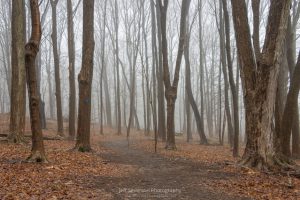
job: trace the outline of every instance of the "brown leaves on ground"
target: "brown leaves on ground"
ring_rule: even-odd
[[[164,150],[165,144],[160,142],[158,144],[158,153],[164,157],[171,160],[188,160],[196,163],[200,166],[206,166],[204,173],[210,174],[214,174],[214,178],[206,181],[202,184],[214,190],[222,191],[234,195],[247,196],[256,199],[294,199],[300,199],[300,181],[299,179],[277,174],[268,174],[247,168],[242,168],[237,166],[236,163],[239,160],[233,158],[231,149],[226,146],[210,146],[200,145],[195,143],[189,144],[184,141],[179,139],[176,145],[178,150],[172,151]],[[149,152],[154,152],[154,141],[147,139],[139,139],[131,146],[138,149]],[[240,154],[244,151],[240,150]]]
[[[125,166],[108,163],[99,156],[107,150],[99,148],[96,144],[93,147],[94,153],[82,153],[69,150],[74,146],[74,142],[64,141],[45,141],[45,147],[47,151],[47,156],[50,162],[49,164],[34,164],[24,162],[25,158],[30,154],[30,146],[24,145],[1,144],[0,147],[0,199],[77,199],[99,199],[100,196],[110,198],[108,194],[101,188],[96,188],[93,184],[94,181],[103,177],[113,177],[128,176],[129,172],[133,169],[128,166]]]

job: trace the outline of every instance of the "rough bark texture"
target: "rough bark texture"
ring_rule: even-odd
[[[23,142],[23,138],[25,126],[26,101],[26,97],[25,62],[25,46],[26,28],[24,23],[25,19],[25,4],[24,0],[13,0],[12,3],[12,25],[11,23],[12,31],[12,42],[11,64],[12,68],[11,99],[10,124],[10,132],[8,136],[8,141],[16,143],[19,143]]]
[[[94,38],[94,0],[83,0],[83,36],[82,59],[82,67],[80,73],[78,77],[79,89],[79,99],[78,122],[77,139],[75,147],[78,151],[86,152],[91,150],[90,141],[90,133],[91,111],[91,91],[93,72],[93,65],[94,45],[95,47]]]
[[[181,11],[180,28],[179,43],[174,75],[173,83],[171,83],[170,76],[168,60],[168,50],[166,24],[167,20],[167,16],[168,0],[164,0],[163,4],[161,0],[159,2],[161,18],[161,32],[162,44],[163,66],[163,73],[165,89],[165,96],[167,103],[167,136],[166,149],[176,149],[175,140],[175,127],[174,120],[175,104],[177,96],[177,91],[179,79],[180,69],[182,59],[184,50],[185,37],[186,27],[186,17],[188,13],[190,4],[190,0],[186,0],[182,1]]]
[[[73,11],[72,0],[67,0],[67,12],[68,36],[68,40],[69,70],[69,87],[70,91],[69,102],[69,135],[70,139],[74,139],[75,135],[75,130],[76,110],[76,97],[75,76],[75,51],[74,34],[73,13]]]
[[[278,148],[274,143],[274,130],[273,125],[275,101],[279,68],[282,58],[283,45],[286,32],[290,5],[291,0],[277,1],[271,1],[264,45],[259,61],[256,63],[251,41],[250,30],[248,21],[246,4],[244,0],[231,0],[233,12],[233,17],[239,56],[242,68],[241,73],[243,84],[246,121],[246,128],[247,142],[244,154],[240,164],[261,169],[269,169],[286,167],[288,165],[286,159],[280,155]]]
[[[31,162],[47,162],[47,159],[45,155],[45,151],[44,147],[43,138],[40,120],[40,100],[37,83],[36,71],[35,62],[36,56],[39,50],[40,43],[42,31],[41,33],[40,14],[38,0],[30,0],[31,18],[32,29],[31,36],[28,42],[25,47],[25,59],[26,75],[29,97],[29,102],[30,116],[32,136],[32,145],[31,154],[27,160]]]

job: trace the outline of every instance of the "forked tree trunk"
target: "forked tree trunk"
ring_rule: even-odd
[[[78,122],[77,139],[75,147],[78,151],[85,152],[91,150],[90,141],[90,133],[91,111],[91,91],[93,72],[93,66],[94,48],[95,44],[94,39],[94,0],[83,0],[83,36],[82,59],[82,67],[80,73],[78,77],[79,87],[79,99]]]
[[[201,116],[196,103],[192,92],[191,81],[191,71],[190,66],[189,55],[190,33],[186,33],[186,43],[184,47],[184,55],[186,66],[186,72],[185,76],[186,82],[186,91],[188,99],[188,101],[191,106],[193,110],[196,122],[198,133],[200,137],[200,144],[208,144],[208,142],[205,134],[203,121],[202,117],[204,116]]]
[[[180,32],[178,50],[176,61],[173,83],[171,83],[170,76],[168,60],[168,56],[167,31],[166,27],[167,23],[167,16],[168,0],[164,0],[164,3],[160,0],[159,3],[161,18],[160,16],[161,22],[161,32],[162,44],[163,66],[163,71],[165,90],[165,97],[167,101],[167,136],[166,149],[176,149],[175,140],[175,127],[174,120],[175,104],[177,96],[177,91],[179,79],[180,69],[182,59],[184,50],[186,26],[186,17],[188,13],[191,0],[186,0],[182,1],[181,11],[180,28]]]
[[[25,11],[25,0],[17,0],[12,2],[12,18],[11,22],[12,32],[12,51],[11,55],[12,77],[11,97],[10,126],[10,132],[8,136],[8,141],[16,143],[20,143],[24,141],[23,140],[25,125],[26,101],[26,90],[25,54],[25,46],[26,30],[26,26],[24,22],[26,22]]]
[[[29,97],[29,102],[30,116],[32,136],[32,145],[31,154],[27,160],[31,162],[47,162],[47,158],[46,158],[43,140],[42,130],[40,120],[40,100],[37,83],[36,71],[35,62],[36,56],[39,50],[42,32],[41,31],[40,16],[38,0],[30,0],[31,17],[32,31],[31,36],[28,42],[25,47],[25,59],[26,75]]]
[[[234,25],[236,34],[237,45],[240,59],[242,66],[241,75],[243,82],[246,122],[246,128],[247,142],[244,154],[240,164],[261,169],[269,169],[289,167],[289,163],[286,158],[280,155],[279,147],[274,142],[274,130],[273,125],[275,101],[276,94],[279,65],[282,59],[284,39],[285,38],[291,0],[279,1],[271,1],[264,45],[260,59],[256,64],[251,41],[250,30],[248,21],[246,4],[244,0],[231,0],[232,4]]]

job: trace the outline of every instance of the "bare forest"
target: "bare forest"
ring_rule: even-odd
[[[191,199],[300,199],[300,125],[299,118],[300,62],[300,0],[0,0],[0,199]]]

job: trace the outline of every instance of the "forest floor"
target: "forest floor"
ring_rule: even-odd
[[[114,130],[105,128],[105,136],[100,136],[93,132],[92,143],[93,153],[83,153],[70,151],[74,145],[74,141],[59,140],[51,141],[45,141],[45,146],[50,163],[44,164],[35,164],[23,162],[30,153],[30,144],[24,145],[19,145],[0,143],[0,199],[77,199],[201,199],[300,199],[300,180],[276,174],[266,174],[249,169],[239,168],[232,164],[236,162],[232,157],[230,148],[216,145],[206,146],[200,145],[195,141],[189,144],[185,142],[183,137],[177,137],[177,151],[166,151],[162,142],[158,143],[157,153],[154,152],[154,142],[152,138],[144,136],[143,132],[133,132],[129,142],[129,147],[125,136],[116,136]],[[54,134],[55,130],[48,129],[43,133],[49,137]]]

